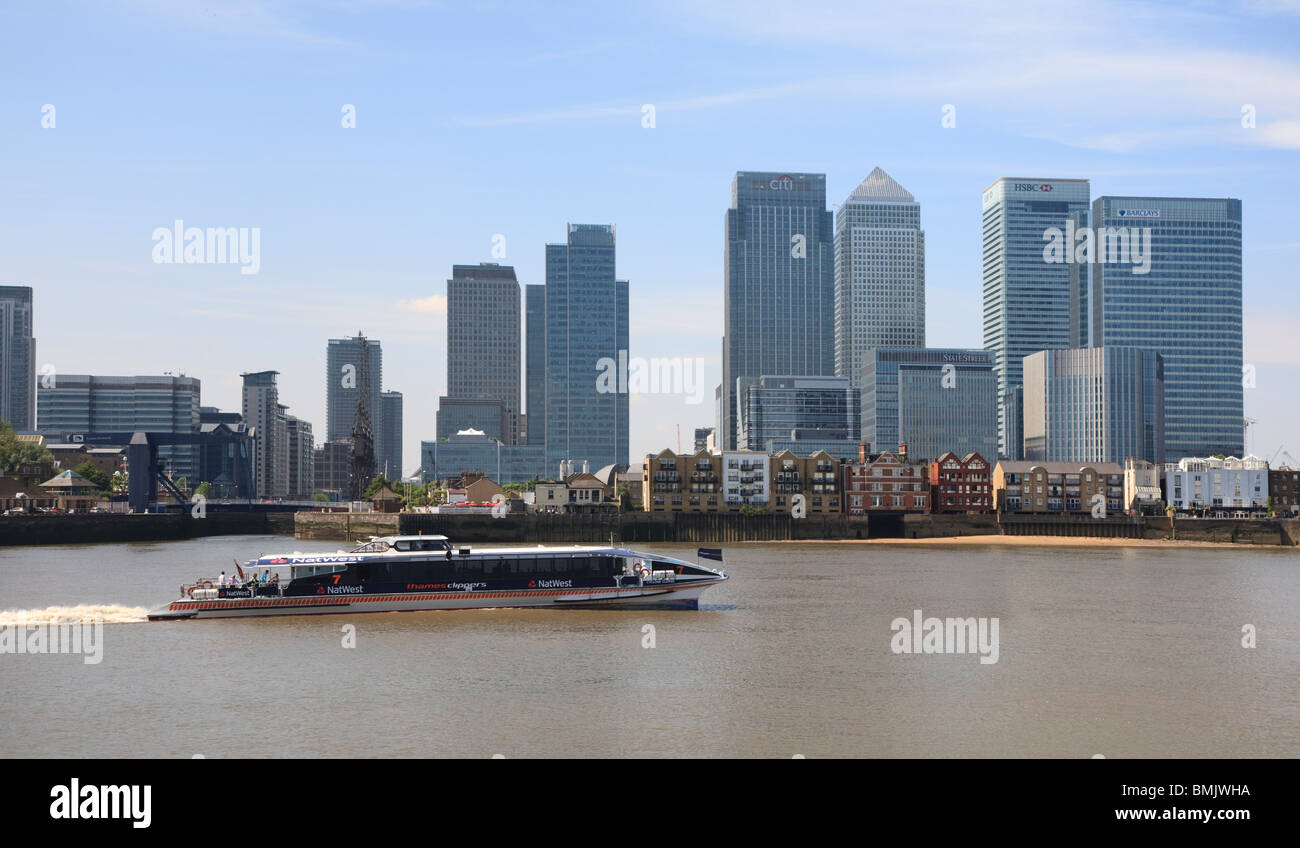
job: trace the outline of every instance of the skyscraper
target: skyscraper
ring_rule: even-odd
[[[1087,211],[1090,193],[1088,179],[1000,178],[983,192],[983,346],[994,352],[998,389],[998,456],[1019,460],[1024,446],[1013,435],[1022,413],[1018,400],[1023,358],[1040,350],[1070,347],[1070,264],[1048,262],[1044,256],[1045,233],[1053,228],[1064,231],[1072,214]]]
[[[379,418],[382,435],[380,439],[384,446],[384,452],[377,455],[378,473],[389,480],[400,480],[403,476],[402,466],[403,458],[403,396],[401,392],[388,390],[381,393],[381,405]]]
[[[545,335],[546,371],[545,457],[548,474],[557,471],[560,460],[589,461],[592,468],[628,462],[629,412],[626,369],[629,334],[628,282],[615,279],[616,234],[613,225],[569,224],[566,243],[546,245]]]
[[[723,380],[721,390],[721,443],[725,449],[735,449],[738,437],[738,381],[755,381],[764,374],[827,376],[835,375],[834,213],[826,209],[825,174],[766,172],[738,172],[732,182],[732,205],[725,215]]]
[[[253,461],[254,497],[274,496],[279,478],[284,476],[286,470],[279,466],[277,458],[284,456],[277,445],[279,412],[277,371],[243,373],[242,406],[243,420],[253,433]]]
[[[17,431],[32,430],[36,425],[35,342],[33,334],[33,289],[28,286],[0,286],[0,421],[10,422]]]
[[[525,365],[527,424],[527,440],[529,444],[543,444],[545,440],[546,396],[546,315],[545,284],[526,285],[526,342]]]
[[[326,441],[351,440],[356,415],[358,386],[363,384],[358,369],[362,359],[359,340],[364,337],[359,336],[328,340],[327,349],[326,400],[327,404]],[[387,446],[383,438],[382,403],[382,347],[379,340],[366,338],[368,373],[366,382],[368,387],[370,422],[375,435],[374,456],[381,461],[386,454]]]
[[[513,267],[490,263],[475,265],[453,265],[453,278],[447,281],[447,335],[448,398],[489,398],[498,400],[506,407],[507,429],[503,437],[506,444],[518,444],[521,357],[520,287]]]
[[[873,452],[892,451],[905,442],[909,459],[934,459],[949,451],[961,456],[974,451],[987,458],[996,451],[997,419],[997,397],[994,353],[986,350],[901,348],[881,347],[868,349],[863,356],[862,397],[862,436]]]
[[[856,389],[861,387],[862,352],[876,346],[925,347],[925,253],[924,232],[920,226],[920,206],[909,192],[877,166],[850,195],[835,215],[835,374],[848,378]]]
[[[1124,463],[1130,459],[1162,464],[1164,460],[1164,387],[1163,364],[1159,354],[1133,347],[1098,347],[1041,351],[1025,358],[1023,365],[1024,451],[1026,460]]]
[[[1103,239],[1098,235],[1094,251],[1091,298],[1092,344],[1137,346],[1160,353],[1164,361],[1165,405],[1165,453],[1167,461],[1221,454],[1240,456],[1243,452],[1242,201],[1228,198],[1173,198],[1101,196],[1092,205],[1092,220],[1095,231],[1123,229],[1149,232],[1144,259],[1147,273],[1132,262],[1102,262]]]

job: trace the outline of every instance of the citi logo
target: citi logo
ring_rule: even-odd
[[[78,779],[73,778],[68,785],[55,785],[51,790],[50,816],[54,819],[126,819],[132,821],[133,828],[141,829],[149,827],[151,822],[151,786],[121,785],[91,785],[81,786]]]

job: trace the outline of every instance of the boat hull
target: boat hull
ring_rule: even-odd
[[[179,600],[148,614],[149,620],[173,620],[301,615],[345,614],[385,612],[515,608],[697,609],[700,595],[708,588],[726,579],[721,579],[626,587],[543,590],[517,590],[386,594],[378,595],[318,596],[243,599]]]

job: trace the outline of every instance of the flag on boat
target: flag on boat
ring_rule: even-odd
[[[721,562],[723,561],[723,553],[721,548],[698,548],[698,558]]]

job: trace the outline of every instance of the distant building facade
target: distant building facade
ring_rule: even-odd
[[[35,343],[33,332],[33,289],[29,286],[0,286],[0,421],[8,421],[18,431],[28,431],[36,428]]]
[[[1041,351],[1024,358],[1022,371],[1024,456],[1027,460],[1081,462],[1123,462],[1130,457],[1160,464],[1164,461],[1165,392],[1163,358],[1157,353],[1133,347],[1098,347]]]
[[[790,450],[796,452],[803,439],[823,443],[856,445],[861,436],[861,403],[859,391],[852,388],[847,377],[780,376],[764,375],[752,382],[742,378],[739,411],[739,449],[761,451]]]
[[[390,390],[381,392],[381,403],[378,427],[382,430],[381,442],[384,446],[384,452],[376,455],[377,473],[390,480],[401,480],[403,476],[402,466],[403,460],[403,396],[401,392]]]
[[[834,226],[833,213],[826,208],[825,174],[769,172],[738,172],[733,179],[731,205],[725,215],[723,376],[720,393],[720,440],[723,451],[738,448],[739,381],[743,379],[755,380],[764,374],[835,375]]]
[[[875,512],[902,513],[927,513],[931,511],[929,466],[924,463],[915,463],[891,450],[872,455],[866,452],[866,445],[862,445],[857,461],[846,464],[843,469],[843,495],[847,513],[851,515],[863,515]]]
[[[38,388],[38,410],[37,429],[43,433],[57,436],[59,441],[70,441],[70,436],[98,432],[152,431],[168,433],[197,433],[200,428],[200,379],[182,376],[98,376],[75,374],[57,374],[53,381]],[[200,473],[199,452],[197,445],[159,446],[159,460],[172,480],[183,477],[190,486],[198,485]]]
[[[885,346],[920,348],[925,347],[925,242],[920,223],[920,205],[911,194],[877,166],[850,195],[835,214],[835,373],[850,380],[854,388],[860,388],[863,354],[870,348]]]
[[[1104,498],[1107,515],[1123,510],[1123,470],[1117,463],[1083,463],[1000,460],[994,468],[993,483],[995,505],[999,511],[1023,513],[1092,513],[1102,502],[1097,496]]]
[[[862,399],[862,437],[873,451],[890,450],[906,442],[909,456],[919,459],[932,459],[949,451],[963,456],[973,451],[989,458],[997,453],[997,383],[994,352],[976,349],[914,348],[876,347],[863,354]]]
[[[506,410],[505,432],[500,436],[509,446],[519,443],[519,416],[521,412],[521,305],[520,286],[513,266],[481,262],[477,265],[453,265],[453,277],[447,281],[447,361],[449,398],[490,398],[500,401]]]

